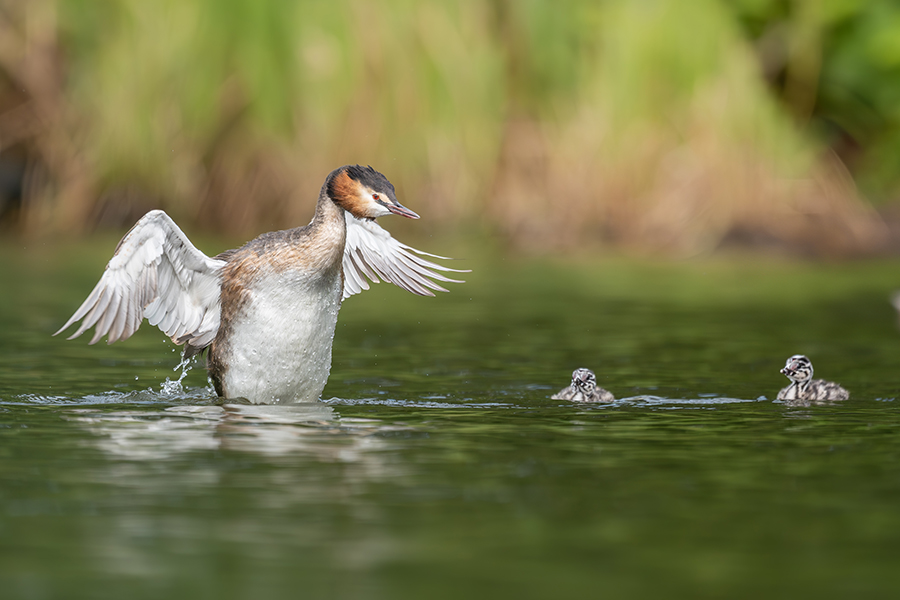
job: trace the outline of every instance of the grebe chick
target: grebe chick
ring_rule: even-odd
[[[613,402],[615,399],[612,393],[602,388],[597,387],[596,376],[591,370],[584,368],[577,368],[572,375],[572,383],[568,386],[552,396],[551,399],[562,400],[568,400],[576,402]]]
[[[91,345],[106,335],[109,343],[129,338],[145,317],[178,344],[183,344],[186,358],[208,349],[208,372],[219,396],[244,398],[256,403],[316,401],[319,397],[329,376],[335,323],[343,300],[370,287],[366,278],[376,283],[383,279],[415,294],[433,296],[433,290],[447,291],[434,281],[460,283],[437,272],[458,271],[433,263],[419,255],[443,259],[401,244],[375,222],[375,218],[391,214],[418,220],[417,214],[398,203],[393,186],[385,176],[371,168],[348,164],[331,172],[323,184],[312,221],[304,227],[266,233],[240,247],[210,258],[197,249],[166,213],[157,209],[144,215],[120,241],[99,283],[58,334],[80,319],[84,320],[69,340],[96,326]]]
[[[813,367],[810,360],[805,355],[795,355],[787,359],[785,366],[780,372],[791,380],[791,384],[787,387],[781,389],[777,395],[778,400],[810,402],[845,400],[849,398],[849,392],[838,384],[820,379],[813,380]]]

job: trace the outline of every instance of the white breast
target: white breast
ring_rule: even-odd
[[[794,384],[788,386],[780,390],[780,391],[777,395],[777,400],[796,400],[800,399],[799,390],[799,386]]]
[[[227,367],[223,375],[223,387],[228,397],[244,397],[255,403],[279,403],[314,402],[319,398],[328,378],[331,364],[332,345],[342,294],[340,266],[325,273],[318,273],[312,278],[302,270],[266,275],[253,286],[250,299],[241,318],[234,323],[224,361]]]

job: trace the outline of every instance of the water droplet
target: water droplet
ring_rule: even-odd
[[[165,395],[172,395],[184,393],[182,382],[191,368],[191,359],[187,358],[186,357],[185,351],[182,351],[182,357],[180,362],[173,369],[173,371],[177,371],[180,367],[182,373],[176,381],[172,381],[167,377],[165,382],[161,385],[161,393]]]

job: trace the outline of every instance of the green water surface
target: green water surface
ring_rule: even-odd
[[[260,407],[219,402],[210,391],[199,364],[177,385],[175,348],[147,324],[130,340],[110,346],[51,337],[95,284],[116,240],[87,246],[4,244],[0,253],[0,598],[623,598],[895,597],[900,591],[900,336],[888,296],[900,280],[897,261],[821,265],[746,258],[667,262],[580,258],[562,261],[515,259],[475,251],[468,282],[437,298],[418,298],[384,284],[345,302],[337,329],[331,378],[320,405]],[[835,406],[791,407],[772,400],[787,380],[777,371],[794,352],[811,356],[818,376],[838,381],[851,391],[851,400]],[[600,384],[622,399],[611,405],[579,405],[550,399],[579,365],[596,369]]]

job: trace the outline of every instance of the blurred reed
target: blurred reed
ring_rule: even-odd
[[[386,173],[410,206],[429,218],[418,227],[487,229],[522,247],[539,250],[601,245],[686,255],[734,244],[760,244],[823,254],[865,253],[885,247],[888,230],[861,197],[841,161],[803,131],[768,91],[757,59],[732,14],[717,0],[628,2],[487,0],[451,3],[434,0],[364,1],[144,0],[0,0],[0,156],[23,165],[22,201],[6,212],[20,229],[34,233],[86,231],[101,224],[125,227],[151,207],[165,208],[178,222],[238,236],[307,222],[324,176],[341,163],[369,163]]]

